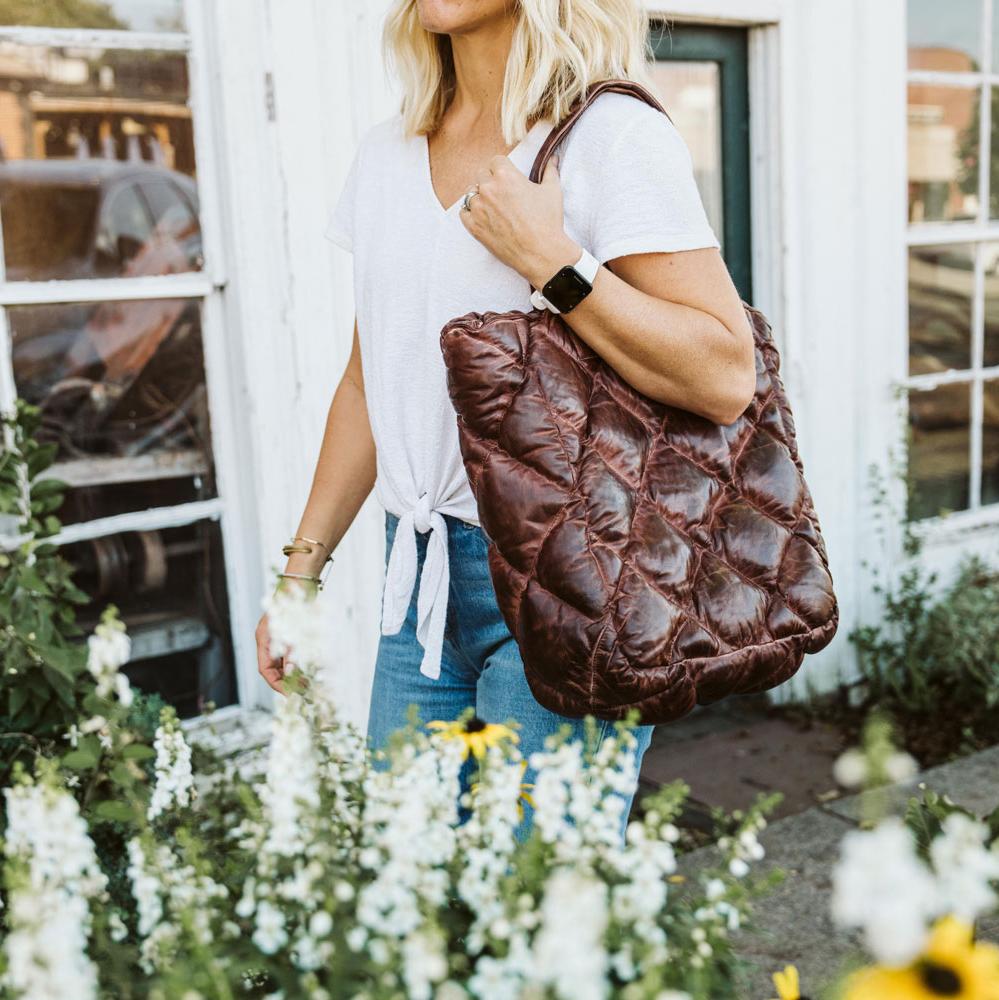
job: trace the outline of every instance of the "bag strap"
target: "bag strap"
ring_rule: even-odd
[[[552,128],[539,150],[529,175],[530,181],[539,182],[549,158],[568,133],[578,118],[600,93],[611,91],[630,94],[644,101],[670,118],[656,97],[644,86],[634,81],[623,79],[607,79],[590,84],[574,102],[564,118]]]

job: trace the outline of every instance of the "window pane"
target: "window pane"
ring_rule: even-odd
[[[915,247],[911,249],[909,257],[909,372],[914,375],[953,369],[968,369],[971,364],[972,303],[974,291],[974,245]]]
[[[982,470],[982,504],[999,504],[999,381],[989,381],[984,383],[983,447]]]
[[[63,546],[62,553],[75,569],[74,581],[92,598],[78,617],[82,628],[92,630],[107,603],[116,604],[132,638],[131,659],[124,671],[141,690],[159,693],[185,716],[197,715],[207,699],[221,707],[237,701],[221,534],[217,521],[199,521],[191,525],[118,534]]]
[[[193,137],[186,58],[183,54],[32,46],[0,41],[0,215],[8,280],[42,280],[157,275],[201,269],[202,259]]]
[[[982,52],[981,25],[983,9],[983,0],[909,0],[908,7],[909,68],[957,71],[971,71],[979,68]]]
[[[90,28],[145,31],[184,31],[183,0],[74,0],[70,2],[49,0],[0,0],[0,24],[71,28]]]
[[[969,508],[970,388],[968,384],[946,385],[930,391],[909,391],[909,419],[911,435],[909,454],[909,519],[914,520]]]
[[[984,314],[984,345],[983,364],[987,367],[999,365],[999,243],[983,244],[985,293]]]
[[[914,222],[974,219],[978,213],[979,113],[980,88],[959,88],[911,82],[908,88],[908,148],[909,220]]]
[[[17,393],[43,410],[42,439],[58,443],[58,475],[73,486],[59,515],[66,524],[112,514],[209,498],[216,495],[202,345],[200,310],[197,300],[173,299],[86,304],[17,306],[8,310]]]
[[[724,240],[722,157],[720,68],[718,63],[709,61],[657,60],[650,65],[655,94],[669,113],[691,152],[697,184],[710,222],[720,242]]]

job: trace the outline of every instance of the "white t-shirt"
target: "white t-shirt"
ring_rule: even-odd
[[[382,506],[400,518],[388,566],[382,613],[382,633],[391,635],[401,629],[416,581],[417,563],[414,531],[431,532],[418,595],[418,638],[424,648],[421,672],[438,677],[449,582],[446,513],[475,524],[480,522],[459,451],[456,418],[447,390],[439,333],[445,322],[472,311],[531,310],[530,283],[498,259],[466,230],[459,216],[461,198],[445,209],[432,187],[426,136],[404,138],[398,113],[372,126],[362,137],[341,193],[325,227],[325,236],[354,255],[354,296],[368,413],[377,452],[375,494]],[[631,95],[604,91],[582,114],[559,149],[566,233],[601,262],[632,253],[719,247],[695,184],[691,159],[684,141],[665,115]],[[553,122],[540,120],[508,156],[526,176]]]

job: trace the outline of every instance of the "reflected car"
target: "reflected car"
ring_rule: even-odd
[[[196,304],[183,298],[12,307],[10,313],[15,379],[20,394],[43,409],[45,436],[60,443],[60,459],[97,454],[133,455],[157,448],[195,444],[193,440],[179,441],[177,426],[191,428],[191,406],[198,410],[204,383],[199,316]],[[154,164],[82,159],[8,162],[0,165],[0,214],[8,281],[76,280],[154,276],[190,272],[204,266],[196,184],[191,178]]]

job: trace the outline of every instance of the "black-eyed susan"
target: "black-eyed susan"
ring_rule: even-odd
[[[439,720],[428,722],[427,727],[440,733],[444,738],[462,741],[463,747],[463,759],[467,758],[470,752],[477,760],[483,759],[489,747],[501,745],[505,741],[517,743],[519,738],[516,732],[505,725],[488,723],[474,715],[466,719],[461,719],[449,722]]]
[[[796,967],[792,965],[788,965],[781,971],[774,973],[772,978],[780,1000],[809,1000],[801,995],[799,973]]]
[[[946,917],[936,924],[923,954],[912,964],[903,968],[872,967],[856,973],[847,983],[844,1000],[936,1000],[942,996],[959,1000],[999,1000],[999,946],[974,941],[972,927],[952,917]]]

